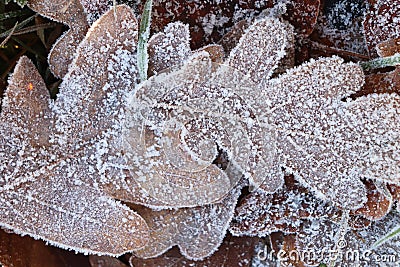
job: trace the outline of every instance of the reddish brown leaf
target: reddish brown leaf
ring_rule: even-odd
[[[400,21],[398,18],[400,11],[400,3],[396,0],[369,0],[369,8],[366,15],[365,19],[364,24],[365,37],[370,55],[376,57],[378,54],[376,48],[378,44],[389,40],[398,38],[400,33]],[[386,53],[383,51],[382,55]]]
[[[227,33],[222,36],[218,43],[223,47],[226,53],[228,53],[235,47],[246,30],[249,27],[250,23],[246,20],[242,20],[233,25],[232,27]]]
[[[108,256],[104,256],[90,255],[89,258],[89,260],[91,267],[127,267],[127,265],[125,264],[117,258],[112,257]]]
[[[285,186],[273,194],[265,194],[256,191],[244,198],[236,209],[235,217],[230,229],[231,232],[236,235],[256,235],[263,236],[278,231],[282,231],[286,233],[295,233],[303,219],[331,216],[337,211],[335,208],[314,197],[313,194],[294,180],[293,176],[285,176]]]
[[[366,76],[364,85],[361,91],[352,96],[356,97],[373,93],[400,93],[400,68],[396,67],[394,71],[383,73],[374,73]]]
[[[35,240],[33,238],[26,236],[22,237],[12,233],[8,233],[3,230],[0,230],[0,265],[7,267],[64,267],[73,266],[88,267],[89,265],[86,257],[81,254],[77,254],[47,245],[43,241]]]
[[[204,51],[208,52],[212,61],[213,62],[218,63],[222,63],[225,56],[224,50],[222,46],[220,45],[215,44],[211,44],[201,48],[198,50],[196,51]]]
[[[79,0],[64,1],[60,3],[56,1],[31,0],[28,4],[29,7],[42,15],[62,23],[67,24],[71,29],[55,43],[49,55],[49,61],[50,69],[55,76],[61,78],[67,73],[70,64],[75,54],[75,52],[81,40],[83,39],[87,32],[89,27],[83,8]]]
[[[258,239],[257,238],[243,237],[237,237],[227,236],[221,246],[216,253],[202,261],[192,261],[184,258],[175,247],[164,254],[156,258],[150,259],[142,259],[132,256],[130,260],[131,267],[162,267],[166,266],[173,267],[183,267],[187,266],[196,267],[209,267],[213,266],[226,267],[243,267],[250,266],[252,256],[254,255],[254,247]]]
[[[400,53],[400,38],[393,38],[395,39],[391,39],[382,42],[377,45],[377,52],[380,57],[386,57],[391,56],[397,53]]]
[[[308,35],[312,32],[317,21],[318,13],[319,15],[320,0],[292,0],[288,1],[287,12],[283,17],[291,23],[295,27],[298,32],[304,35]]]
[[[358,215],[362,215],[368,219],[373,220],[377,220],[381,219],[388,214],[390,210],[392,205],[392,201],[385,196],[382,192],[380,192],[372,181],[365,181],[364,183],[367,189],[367,197],[368,199],[364,206],[356,210],[351,212],[351,214]]]

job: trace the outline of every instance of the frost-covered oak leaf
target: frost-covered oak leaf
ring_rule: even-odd
[[[223,266],[236,267],[251,267],[251,260],[254,255],[254,248],[259,238],[249,237],[234,237],[229,235],[224,238],[224,240],[222,244],[214,254],[200,261],[196,261],[187,259],[182,256],[178,249],[172,249],[160,256],[155,258],[143,259],[133,256],[129,260],[130,266],[135,267],[143,266],[148,267],[163,267],[167,266],[180,267],[184,267],[188,266],[195,267],[207,267],[214,266],[217,264],[223,264]]]
[[[151,78],[140,86],[129,102],[130,111],[128,111],[130,122],[126,135],[126,143],[132,146],[125,152],[130,155],[131,166],[137,166],[130,171],[140,185],[155,198],[171,205],[195,206],[210,203],[222,198],[236,185],[242,173],[247,175],[254,186],[262,183],[264,171],[270,167],[270,155],[273,151],[273,133],[267,125],[259,124],[254,112],[245,100],[237,96],[232,84],[226,84],[220,77],[227,67],[214,65],[207,52],[201,51],[193,55],[182,67],[164,72]],[[229,176],[212,162],[217,158],[219,148],[227,153],[230,169],[240,171],[240,173]],[[143,139],[138,146],[136,139]],[[235,71],[230,68],[230,73]]]
[[[115,175],[112,168],[101,160],[107,159],[112,163],[118,162],[118,154],[108,148],[108,142],[112,143],[114,134],[118,134],[118,121],[122,103],[120,97],[123,93],[119,88],[128,90],[132,89],[131,82],[131,64],[125,61],[135,56],[133,52],[128,56],[130,50],[135,51],[135,41],[131,39],[137,31],[136,19],[129,8],[122,6],[115,9],[119,19],[115,19],[113,12],[106,14],[96,23],[78,49],[77,56],[60,89],[59,97],[55,103],[50,102],[47,91],[42,80],[32,64],[26,58],[22,58],[16,68],[5,97],[1,117],[1,162],[0,169],[2,209],[0,220],[1,225],[16,232],[43,239],[52,244],[82,252],[102,254],[117,255],[142,247],[147,242],[148,226],[141,217],[127,207],[115,201],[103,191],[107,180]],[[95,63],[103,67],[108,71],[97,68],[87,68],[85,72],[79,72]],[[100,53],[95,48],[103,51],[107,57],[96,58]],[[108,43],[105,47],[97,39]],[[127,82],[122,78],[129,75]],[[113,83],[107,85],[109,78]],[[124,40],[129,37],[132,42]],[[86,57],[82,59],[84,52]]]
[[[53,46],[49,54],[48,62],[51,71],[56,77],[63,78],[67,72],[70,64],[74,57],[76,49],[80,42],[86,34],[89,27],[83,7],[79,0],[50,1],[46,0],[29,0],[28,3],[29,8],[48,18],[65,24],[69,26],[69,30],[61,36]]]
[[[222,243],[230,222],[233,216],[234,211],[243,183],[239,183],[225,198],[217,202],[199,207],[189,208],[184,208],[173,210],[164,210],[156,211],[142,207],[135,207],[148,224],[150,229],[150,240],[146,246],[134,252],[137,257],[144,258],[151,258],[159,256],[175,245],[178,246],[182,255],[189,259],[196,260],[200,260],[214,253]]]
[[[149,60],[149,73],[152,75],[177,65],[181,65],[194,53],[201,51],[208,51],[213,62],[221,63],[224,56],[224,50],[221,45],[213,44],[205,46],[193,52],[190,47],[190,39],[189,26],[180,22],[174,22],[168,24],[163,31],[153,35],[149,40],[148,44]]]
[[[253,236],[265,236],[278,231],[286,233],[295,233],[304,220],[316,218],[330,218],[338,215],[340,212],[331,205],[316,198],[311,192],[294,180],[294,176],[285,176],[285,185],[273,194],[267,194],[260,190],[253,192],[242,199],[239,203],[235,211],[235,215],[229,230],[233,235],[238,236],[246,235]]]
[[[156,73],[160,71],[181,63],[191,55],[192,53],[190,46],[189,26],[184,24],[180,22],[177,22],[168,24],[163,31],[153,35],[149,40],[148,44],[149,60],[149,69],[150,73]]]
[[[87,17],[87,20],[90,25],[94,23],[100,16],[110,9],[113,5],[113,1],[111,0],[80,0],[80,2],[83,7]]]
[[[337,57],[314,60],[295,68],[276,78],[270,79],[274,69],[282,58],[287,26],[275,20],[270,19],[270,23],[261,28],[253,25],[244,36],[228,58],[228,64],[244,73],[248,73],[253,80],[259,81],[258,88],[244,88],[240,95],[252,100],[249,104],[261,115],[258,117],[275,128],[277,151],[274,161],[274,167],[261,188],[271,192],[269,183],[281,178],[282,174],[281,167],[295,174],[295,178],[314,190],[319,197],[330,200],[345,208],[356,209],[362,206],[366,199],[366,190],[360,179],[367,178],[398,184],[400,180],[399,151],[400,97],[393,94],[373,94],[352,100],[344,98],[361,89],[364,78],[361,68],[357,64],[345,63]]]

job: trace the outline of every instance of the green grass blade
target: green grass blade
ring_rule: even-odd
[[[400,65],[400,54],[398,53],[395,54],[395,55],[387,57],[374,59],[366,62],[361,62],[359,63],[361,67],[365,70],[370,70],[374,69]]]
[[[8,20],[8,19],[21,17],[26,15],[30,13],[29,11],[19,10],[17,11],[12,11],[5,13],[0,13],[0,21]]]
[[[376,241],[372,246],[372,249],[374,249],[380,246],[391,239],[395,237],[400,235],[400,226],[398,226],[390,232],[385,236]]]
[[[0,38],[5,38],[13,32],[20,29],[30,23],[37,15],[34,15],[26,19],[17,25],[16,29],[10,29],[0,34]]]
[[[149,38],[150,32],[151,18],[152,4],[152,0],[147,0],[144,6],[143,14],[142,14],[139,31],[139,35],[137,55],[137,59],[139,75],[141,82],[147,80],[148,60],[147,43]]]

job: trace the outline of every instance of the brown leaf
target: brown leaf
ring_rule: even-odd
[[[39,241],[27,236],[22,237],[12,233],[8,233],[4,230],[0,230],[0,264],[5,267],[40,267],[44,266],[49,267],[66,267],[71,266],[90,267],[86,257],[81,254],[77,254],[47,245],[43,241]]]
[[[64,81],[56,105],[50,102],[48,93],[40,76],[34,66],[27,58],[23,57],[16,67],[6,94],[0,118],[0,139],[0,196],[1,202],[0,225],[19,233],[43,239],[54,245],[87,253],[118,255],[142,246],[147,242],[148,227],[139,215],[107,195],[96,186],[96,179],[101,179],[101,171],[94,169],[98,154],[92,152],[101,147],[92,144],[94,140],[99,141],[105,132],[109,133],[115,125],[114,115],[104,102],[99,106],[95,105],[98,98],[111,97],[107,90],[95,91],[91,94],[84,95],[90,104],[85,105],[79,93],[87,89],[93,89],[98,74],[94,68],[86,69],[83,75],[79,75],[79,66],[75,66]],[[106,26],[115,20],[114,13],[110,12],[101,19],[83,44],[78,54],[90,47],[85,42],[99,44],[96,40],[96,34],[100,34],[100,39],[104,41],[103,34],[110,34]],[[125,25],[134,24],[135,19],[130,9],[121,5],[116,11]],[[91,108],[98,108],[102,114],[98,129],[92,131],[94,125],[79,119],[92,115]],[[119,44],[116,38],[113,43],[109,43],[110,53]],[[124,37],[123,27],[119,27],[119,39]],[[93,58],[86,54],[86,62],[94,63]],[[114,85],[118,86],[120,81],[117,75]],[[107,74],[112,74],[115,69],[109,68]],[[119,64],[113,64],[113,68],[119,68]],[[81,79],[73,79],[75,74]],[[121,108],[109,103],[114,108]],[[74,112],[80,116],[73,117]],[[96,119],[92,116],[92,124]]]
[[[396,53],[400,53],[400,38],[393,38],[395,39],[390,39],[386,41],[384,41],[378,44],[376,48],[377,50],[378,55],[381,57],[387,57],[395,55]]]
[[[257,238],[243,237],[233,237],[229,235],[225,237],[225,238],[222,244],[214,254],[201,261],[194,261],[184,258],[179,252],[179,251],[173,248],[157,258],[147,259],[142,259],[132,256],[130,260],[131,267],[162,267],[166,266],[173,267],[183,267],[187,266],[198,267],[210,267],[214,266],[229,267],[250,267],[251,260],[254,254],[254,248]]]
[[[83,8],[79,0],[74,0],[64,1],[60,3],[58,2],[42,0],[31,0],[27,2],[30,8],[44,16],[54,20],[68,25],[70,28],[67,33],[60,38],[58,40],[53,46],[48,59],[50,69],[55,76],[59,78],[63,78],[67,72],[75,54],[75,52],[80,42],[86,34],[89,28]]]
[[[361,91],[357,92],[358,93],[353,94],[353,97],[358,97],[364,95],[375,93],[381,94],[384,93],[395,93],[400,94],[400,68],[396,67],[393,71],[389,72],[381,73],[376,73],[370,74],[365,77],[365,83]]]
[[[146,221],[150,228],[150,240],[148,244],[134,253],[137,257],[144,258],[151,258],[159,256],[172,247],[176,245],[179,247],[181,252],[186,258],[194,260],[200,260],[213,254],[220,246],[226,233],[226,231],[232,218],[235,206],[240,193],[241,185],[232,190],[222,201],[200,207],[155,211],[147,208],[134,206],[135,208]]]
[[[91,267],[129,267],[117,258],[112,257],[108,256],[104,256],[90,255],[89,258],[89,260]]]
[[[376,46],[379,44],[399,37],[400,21],[397,19],[400,12],[400,4],[395,0],[369,0],[369,8],[366,14],[364,22],[364,27],[365,37],[368,46],[369,52],[372,57],[376,57],[378,53],[377,54]],[[382,51],[382,55],[386,54],[386,52]]]
[[[241,201],[236,209],[235,216],[230,228],[230,232],[236,235],[264,236],[277,231],[281,231],[285,233],[295,233],[303,220],[315,218],[325,218],[333,216],[338,210],[318,199],[308,190],[295,181],[293,176],[285,176],[285,186],[273,194],[267,194],[256,191],[245,197]]]
[[[313,30],[317,20],[319,12],[320,4],[320,0],[290,0],[288,2],[287,11],[283,18],[289,21],[295,28],[300,34],[306,35],[310,35]]]
[[[195,50],[195,54],[197,52],[205,51],[210,54],[210,58],[212,62],[220,64],[223,63],[224,57],[225,59],[225,54],[224,50],[222,46],[217,44],[212,44],[204,46],[196,51]]]
[[[180,64],[189,57],[192,53],[190,46],[190,42],[189,29],[188,25],[184,24],[180,22],[174,22],[176,23],[171,23],[166,26],[163,31],[153,35],[148,42],[149,64],[149,71],[150,75],[156,74],[160,71],[171,67],[175,65]]]
[[[197,53],[201,51],[205,51],[209,53],[212,61],[218,63],[222,63],[224,56],[225,56],[223,48],[219,45],[214,44],[205,46],[193,52],[190,47],[190,42],[189,29],[188,25],[180,22],[175,22],[173,23],[169,23],[164,29],[164,31],[153,35],[149,40],[148,44],[149,62],[149,75],[151,76],[161,71],[177,65],[182,65],[184,61],[188,59],[193,53]]]
[[[381,219],[388,214],[391,209],[392,205],[392,201],[384,194],[378,190],[372,181],[365,181],[364,183],[367,189],[367,201],[364,206],[356,210],[351,212],[351,214],[358,215],[362,215],[370,220],[377,220]]]
[[[245,32],[248,27],[249,27],[250,23],[246,20],[241,20],[233,25],[231,29],[225,34],[222,37],[218,42],[218,44],[222,45],[223,49],[224,48],[225,52],[230,53],[233,48],[237,45],[240,39]]]

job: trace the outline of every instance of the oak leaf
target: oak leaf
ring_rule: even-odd
[[[80,42],[85,36],[89,28],[89,27],[83,7],[79,0],[74,0],[58,2],[39,0],[28,0],[28,7],[42,15],[51,19],[68,25],[71,28],[62,36],[61,36],[53,46],[48,57],[50,71],[57,77],[63,78],[67,72],[70,64],[72,61],[76,50]]]
[[[117,21],[111,11],[105,15],[93,26],[92,30],[83,41],[72,66],[61,87],[59,97],[55,103],[50,102],[47,90],[33,64],[24,56],[16,67],[4,100],[1,115],[1,145],[0,154],[1,160],[0,171],[2,211],[0,217],[1,225],[18,233],[44,239],[50,243],[65,248],[87,253],[118,255],[143,246],[147,242],[148,226],[141,217],[124,205],[114,200],[101,189],[96,182],[101,177],[108,177],[100,168],[96,168],[96,162],[107,153],[104,149],[105,137],[111,142],[113,129],[118,126],[116,114],[122,107],[115,104],[121,91],[113,92],[113,86],[107,86],[108,79],[112,79],[114,86],[123,86],[120,74],[128,75],[123,66],[126,55],[121,53],[121,43],[125,43],[127,49],[131,49],[134,57],[135,40],[127,41],[123,38],[135,36],[137,26],[135,18],[131,10],[123,5],[117,9],[119,15]],[[114,66],[101,65],[107,72],[99,72],[98,68],[85,69],[86,64],[103,64],[102,59]],[[100,57],[96,49],[102,49],[111,59]],[[108,47],[99,46],[99,40],[107,42]],[[103,90],[95,90],[100,83]]]
[[[148,224],[150,229],[150,239],[149,244],[134,252],[134,255],[140,258],[151,258],[159,256],[172,247],[176,245],[178,246],[182,255],[189,259],[196,260],[200,260],[211,255],[218,249],[222,242],[231,221],[240,191],[243,185],[239,183],[223,200],[199,207],[189,208],[182,208],[174,210],[163,210],[157,211],[142,207],[134,207]]]

